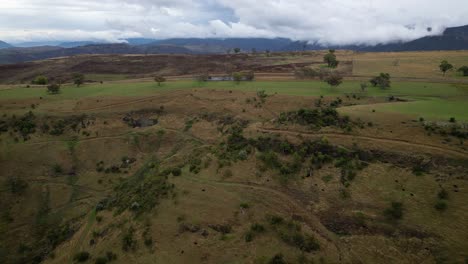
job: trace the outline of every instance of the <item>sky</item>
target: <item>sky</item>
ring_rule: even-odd
[[[118,42],[126,38],[136,38],[140,37],[157,39],[194,37],[207,38],[252,37],[264,37],[268,38],[281,37],[333,45],[362,44],[372,45],[400,41],[407,41],[429,35],[441,34],[446,27],[468,25],[468,0],[273,0],[73,0],[0,0],[0,40],[12,43],[35,41],[80,41],[84,40]]]

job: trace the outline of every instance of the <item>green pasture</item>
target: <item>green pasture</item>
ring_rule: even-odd
[[[215,82],[199,83],[192,81],[170,81],[159,86],[153,82],[142,82],[130,83],[120,82],[85,85],[81,87],[67,86],[62,87],[60,94],[54,95],[47,94],[46,88],[28,88],[20,87],[0,90],[0,102],[4,100],[36,98],[42,97],[47,100],[77,99],[91,97],[116,96],[146,96],[161,92],[189,89],[217,89],[240,90],[253,92],[264,90],[269,94],[275,93],[294,96],[343,96],[347,94],[356,94],[362,97],[382,97],[395,96],[409,100],[409,102],[401,102],[390,104],[372,105],[374,109],[385,112],[397,112],[414,116],[420,116],[437,119],[446,119],[452,117],[462,120],[468,120],[468,85],[458,85],[443,83],[405,82],[393,82],[391,88],[383,90],[376,87],[368,87],[365,91],[361,91],[360,82],[356,81],[346,81],[337,88],[332,88],[323,82],[317,81],[267,81],[245,82],[238,84],[231,82]]]

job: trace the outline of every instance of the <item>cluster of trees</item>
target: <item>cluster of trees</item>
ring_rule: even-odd
[[[47,92],[50,94],[56,94],[60,93],[61,86],[61,82],[60,80],[56,80],[52,82],[50,82],[48,78],[46,76],[40,75],[39,74],[32,82],[32,84],[41,85],[47,85]],[[83,74],[77,73],[72,75],[73,84],[77,86],[78,87],[84,84],[85,82],[85,77]]]
[[[446,60],[444,60],[440,63],[439,68],[440,70],[443,74],[445,76],[447,71],[450,71],[454,69],[454,65],[453,65]],[[468,76],[468,66],[464,65],[466,66],[461,66],[457,71],[462,73],[464,77],[465,76]]]
[[[370,82],[373,87],[377,87],[377,86],[383,89],[389,88],[391,84],[390,78],[390,74],[388,73],[380,73],[380,75],[375,77],[370,80]],[[362,84],[361,87],[362,89]]]

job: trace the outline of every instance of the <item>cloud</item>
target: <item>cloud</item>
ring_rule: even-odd
[[[283,37],[327,44],[373,44],[412,40],[427,35],[440,34],[445,27],[468,24],[468,0],[392,0],[260,0],[256,1],[244,0],[103,0],[96,1],[86,0],[1,0],[0,5],[0,39],[12,42],[28,41],[77,40],[97,40],[116,41],[122,38],[131,37],[165,38],[188,37]],[[428,27],[434,29],[429,32]]]

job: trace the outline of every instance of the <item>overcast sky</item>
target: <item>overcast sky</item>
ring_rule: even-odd
[[[467,25],[468,21],[468,0],[94,0],[0,0],[0,40],[15,43],[24,41],[85,40],[96,40],[117,41],[122,38],[137,37],[157,38],[190,37],[283,37],[327,44],[369,44],[384,43],[400,40],[411,40],[430,34],[440,34],[445,27]],[[433,31],[428,32],[429,26]]]

